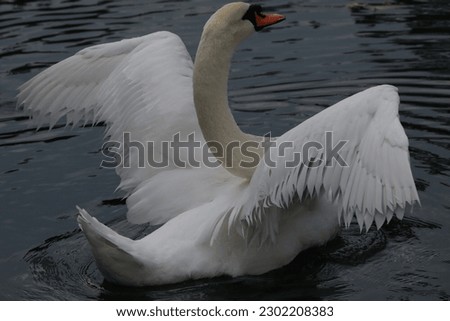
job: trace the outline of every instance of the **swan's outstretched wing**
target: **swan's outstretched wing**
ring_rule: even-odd
[[[48,123],[51,127],[61,118],[66,117],[67,123],[77,125],[80,121],[89,122],[105,121],[108,126],[107,133],[111,141],[121,142],[120,148],[113,150],[122,156],[121,165],[116,168],[121,178],[121,188],[131,191],[138,185],[161,171],[174,168],[173,155],[164,151],[161,147],[162,141],[172,141],[172,136],[180,132],[180,140],[186,139],[187,135],[195,133],[198,140],[203,140],[195,114],[192,89],[192,61],[183,43],[178,36],[168,32],[157,32],[145,36],[87,48],[45,70],[19,88],[18,102],[29,113],[39,126]],[[167,162],[158,168],[148,166],[149,156],[157,163],[163,159]],[[129,149],[124,150],[123,133],[128,133]],[[142,148],[136,147],[135,140],[143,143]]]
[[[193,100],[192,79],[193,66],[192,61],[180,37],[168,32],[157,32],[145,36],[87,48],[45,70],[19,88],[18,102],[33,118],[38,126],[48,123],[51,127],[60,119],[65,117],[67,123],[75,125],[80,122],[106,122],[109,140],[121,143],[113,146],[115,155],[121,155],[121,162],[116,169],[121,178],[120,187],[129,193],[127,203],[129,210],[127,216],[131,222],[161,224],[181,213],[211,200],[219,192],[221,183],[231,178],[225,169],[190,168],[189,154],[183,154],[184,148],[175,155],[173,150],[162,144],[173,141],[173,136],[178,134],[179,141],[189,141],[188,136],[194,133],[196,142],[205,142],[197,121]],[[196,149],[195,160],[200,160],[201,149]],[[124,138],[131,144],[124,146]],[[124,132],[130,135],[123,137]]]
[[[292,146],[284,149],[284,155],[280,155],[280,148],[272,148],[266,156],[266,160],[258,166],[245,193],[222,222],[243,232],[246,237],[253,237],[257,234],[259,240],[264,240],[274,235],[276,228],[277,218],[267,214],[275,207],[283,209],[296,202],[323,195],[335,201],[339,217],[348,226],[355,215],[361,228],[369,228],[374,220],[378,228],[386,221],[390,220],[394,213],[401,219],[406,207],[419,201],[409,163],[408,140],[399,120],[398,110],[399,99],[396,87],[385,85],[371,88],[344,100],[309,119],[277,139],[277,146]],[[302,146],[310,147],[308,158],[300,157],[301,162],[295,161],[294,153],[302,152]],[[333,152],[345,142],[338,154],[347,165],[340,164],[331,159]]]

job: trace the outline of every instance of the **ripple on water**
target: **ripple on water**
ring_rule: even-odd
[[[138,288],[140,289],[118,286],[105,282],[97,269],[86,240],[79,229],[48,239],[42,244],[30,250],[24,257],[30,268],[30,273],[36,284],[32,289],[28,289],[26,295],[27,299],[83,299],[126,300],[130,299],[153,300],[306,300],[316,300],[324,297],[337,298],[345,297],[351,290],[345,282],[340,281],[339,275],[354,266],[363,265],[372,260],[385,248],[388,242],[402,242],[401,237],[411,239],[415,237],[413,227],[426,228],[439,228],[433,224],[416,220],[394,221],[385,232],[372,229],[362,235],[356,224],[341,232],[338,237],[324,246],[308,250],[302,253],[290,264],[280,269],[258,276],[245,276],[236,278],[222,277],[204,280],[190,281],[172,285]],[[132,226],[120,219],[116,219],[106,224],[122,233],[134,238],[150,232],[153,228]]]

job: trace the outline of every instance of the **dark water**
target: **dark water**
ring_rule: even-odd
[[[45,68],[87,46],[162,30],[170,30],[180,35],[191,54],[195,52],[202,26],[212,12],[222,5],[224,1],[0,1],[0,279],[2,299],[161,299],[165,300],[230,299],[266,300],[338,299],[410,299],[429,300],[450,299],[450,203],[449,199],[450,141],[450,5],[448,1],[360,1],[365,5],[350,5],[351,1],[264,1],[287,16],[287,21],[253,37],[241,46],[236,56],[231,76],[230,93],[235,115],[241,128],[260,135],[270,131],[277,135],[343,98],[369,86],[388,83],[398,86],[401,94],[401,120],[410,139],[412,169],[423,205],[402,221],[394,220],[380,231],[371,230],[361,236],[356,225],[344,231],[326,246],[304,252],[291,264],[279,270],[257,277],[223,278],[187,282],[168,286],[140,289],[118,287],[105,283],[96,268],[85,240],[75,224],[75,204],[87,208],[102,221],[124,234],[135,237],[150,229],[146,226],[130,226],[125,219],[126,208],[118,199],[123,195],[114,191],[119,181],[113,170],[99,169],[103,127],[35,131],[26,117],[15,109],[16,87]]]

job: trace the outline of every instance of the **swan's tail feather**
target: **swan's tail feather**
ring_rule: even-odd
[[[131,284],[140,285],[138,284],[144,280],[139,276],[143,275],[144,265],[132,253],[132,248],[133,240],[123,237],[88,214],[86,210],[82,209],[77,206],[79,213],[77,217],[78,224],[88,240],[93,252],[97,266],[107,280],[114,283],[130,285]]]

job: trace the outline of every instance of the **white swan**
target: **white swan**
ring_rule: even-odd
[[[276,143],[292,142],[293,146],[283,156],[276,148],[265,151],[258,145],[252,152],[258,161],[256,168],[239,163],[247,157],[241,149],[222,154],[213,148],[213,140],[223,144],[236,141],[259,144],[262,138],[243,133],[236,124],[228,107],[227,86],[230,61],[235,47],[254,31],[283,20],[283,15],[263,14],[260,7],[243,3],[232,3],[223,7],[212,16],[204,27],[194,66],[181,40],[170,32],[157,32],[145,36],[87,48],[42,72],[21,87],[18,100],[40,125],[48,121],[52,127],[63,115],[74,125],[81,120],[105,121],[108,125],[107,134],[111,140],[121,141],[123,132],[131,132],[131,140],[155,143],[154,148],[145,147],[145,153],[167,161],[167,167],[139,166],[138,148],[131,148],[122,160],[130,165],[116,168],[121,180],[120,187],[128,192],[128,220],[135,223],[165,224],[149,235],[136,241],[121,236],[89,215],[85,210],[79,209],[78,221],[90,244],[98,267],[107,280],[120,284],[138,286],[179,282],[185,280],[227,275],[261,274],[289,263],[299,252],[309,247],[322,244],[334,236],[339,226],[340,218],[347,226],[355,215],[361,228],[369,228],[374,220],[378,228],[395,214],[401,219],[406,207],[419,201],[409,164],[408,141],[398,117],[399,99],[396,88],[387,85],[371,88],[344,100],[316,115],[276,139]],[[164,152],[158,145],[163,141],[171,141],[177,132],[184,141],[193,133],[198,141],[208,143],[218,160],[230,166],[209,167],[203,162],[198,166],[178,167],[176,155]],[[325,144],[327,132],[332,132],[334,141],[348,141],[339,153],[348,166],[331,163],[323,149],[312,148],[311,161],[319,161],[319,166],[286,166],[286,161],[308,141]],[[263,160],[262,156],[270,156],[276,167]]]

